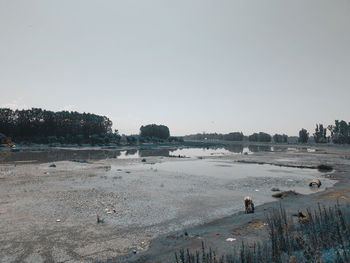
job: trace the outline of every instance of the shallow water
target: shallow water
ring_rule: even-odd
[[[171,173],[175,175],[188,176],[206,177],[217,180],[230,180],[231,184],[227,186],[233,190],[240,190],[243,188],[251,192],[261,192],[271,195],[271,188],[278,188],[282,191],[293,190],[302,194],[308,194],[323,190],[334,185],[335,181],[324,177],[325,174],[315,169],[303,168],[283,167],[279,166],[241,163],[210,159],[202,159],[198,160],[172,161],[167,161],[159,163],[148,164],[146,163],[131,165],[128,170],[142,171],[148,169],[161,173]],[[308,186],[309,181],[315,178],[322,180],[322,186],[318,188]],[[220,155],[225,153],[216,153]],[[115,166],[113,170],[117,169]]]
[[[146,148],[121,150],[119,149],[108,149],[81,147],[68,149],[64,148],[27,149],[19,149],[15,151],[12,151],[8,149],[0,149],[0,163],[27,162],[37,163],[62,161],[71,160],[95,160],[112,159],[116,158],[121,159],[143,158],[152,156],[173,157],[204,157],[230,155],[245,154],[253,154],[257,152],[314,152],[314,149],[303,147],[290,148],[278,146],[252,145],[246,146],[233,144],[222,147],[212,147],[208,148],[192,147],[152,147]]]
[[[134,163],[127,165],[112,165],[111,170],[106,173],[107,178],[112,178],[116,176],[121,176],[115,186],[127,195],[127,206],[141,217],[137,218],[127,215],[117,222],[127,225],[133,224],[144,226],[158,224],[157,228],[162,226],[172,230],[177,230],[192,224],[197,224],[209,221],[219,217],[226,216],[243,209],[243,198],[248,195],[252,197],[256,206],[276,199],[271,196],[276,192],[271,191],[272,188],[278,188],[282,191],[294,190],[301,194],[308,194],[322,190],[333,185],[336,181],[325,178],[324,174],[315,169],[305,169],[264,165],[240,163],[232,161],[225,161],[218,159],[186,159],[165,161],[158,163]],[[309,188],[308,183],[315,178],[319,178],[323,185],[319,188]]]
[[[129,150],[120,151],[120,154],[116,157],[119,159],[130,159],[135,158],[155,156],[172,157],[200,157],[219,156],[237,154],[253,154],[259,152],[315,152],[315,149],[307,148],[306,147],[298,148],[276,146],[254,145],[245,146],[241,145],[234,145],[228,145],[224,147],[211,147],[206,148],[194,147],[184,148],[180,147],[176,149],[158,148],[149,149]]]

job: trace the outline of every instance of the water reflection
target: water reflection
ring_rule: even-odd
[[[127,156],[131,156],[129,155],[135,156],[133,155],[137,154],[138,150],[136,149],[130,149],[126,151],[125,154]]]
[[[139,152],[139,157],[145,157],[158,156],[169,157],[169,154],[170,150],[168,149],[140,149]]]
[[[243,147],[243,145],[229,145],[225,147],[225,149],[233,153],[238,153],[242,154],[244,151],[247,152],[247,147]]]
[[[15,152],[5,152],[0,154],[0,163],[7,163],[23,161],[44,162],[49,162],[71,160],[96,160],[114,158],[123,159],[142,158],[155,156],[170,157],[192,157],[190,158],[203,157],[218,156],[234,154],[251,154],[259,152],[288,152],[300,151],[315,152],[315,149],[303,147],[288,147],[261,145],[250,145],[246,146],[238,144],[232,144],[218,147],[208,147],[204,148],[196,147],[162,148],[157,147],[149,148],[119,150],[105,149],[88,149],[84,148],[78,149],[56,149],[34,150],[22,150]]]
[[[270,152],[272,151],[272,147],[271,146],[257,145],[249,145],[248,148],[250,152]]]

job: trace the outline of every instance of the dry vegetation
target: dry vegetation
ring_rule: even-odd
[[[175,263],[239,263],[284,262],[288,263],[305,262],[336,262],[340,263],[345,262],[350,262],[350,206],[341,206],[338,204],[333,207],[326,208],[320,206],[312,212],[308,209],[304,218],[288,218],[286,212],[283,207],[275,210],[267,216],[268,227],[269,231],[269,240],[263,244],[259,243],[249,244],[242,244],[239,250],[227,255],[218,255],[209,248],[207,249],[202,243],[202,250],[193,252],[186,250],[182,250],[175,254]]]

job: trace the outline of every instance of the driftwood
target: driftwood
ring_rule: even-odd
[[[245,212],[246,214],[250,213],[254,213],[254,205],[252,200],[251,197],[247,196],[244,198]]]
[[[318,187],[322,186],[321,185],[321,181],[318,179],[314,179],[310,181],[309,185],[310,187],[314,185],[316,185]]]

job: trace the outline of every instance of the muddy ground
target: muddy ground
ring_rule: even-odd
[[[266,238],[265,214],[280,203],[270,202],[257,207],[255,214],[236,213],[235,207],[231,207],[233,215],[223,217],[228,211],[208,215],[206,212],[222,204],[221,198],[231,195],[233,191],[225,190],[223,186],[208,182],[208,178],[193,177],[188,184],[170,192],[168,186],[175,186],[181,179],[181,175],[161,174],[147,166],[147,169],[129,169],[133,165],[140,166],[141,159],[117,159],[107,150],[96,152],[101,158],[87,158],[87,162],[72,162],[74,155],[63,158],[62,153],[51,150],[50,155],[60,156],[55,163],[56,167],[49,167],[54,157],[42,160],[30,152],[22,153],[28,157],[0,163],[0,262],[173,262],[175,251],[184,247],[199,249],[202,241],[219,252],[229,252],[243,240],[251,242]],[[203,158],[216,158],[223,162],[233,162],[266,163],[277,165],[314,167],[320,164],[328,164],[334,166],[336,171],[328,176],[338,180],[335,186],[311,195],[299,195],[286,198],[281,201],[289,214],[314,206],[319,202],[328,206],[336,201],[345,202],[350,198],[349,189],[350,150],[346,147],[326,147],[308,151],[297,150],[272,152],[259,152],[247,155],[241,154]],[[189,162],[186,158],[148,156],[145,165],[162,162]],[[218,199],[195,192],[199,185],[218,192]],[[160,203],[156,200],[160,193],[166,193],[168,198]],[[179,224],[179,218],[189,218],[184,224],[185,230]],[[96,215],[105,221],[98,225]],[[227,238],[236,238],[233,242],[226,241]],[[136,256],[131,253],[132,248],[137,251]],[[155,198],[144,198],[151,196]]]

